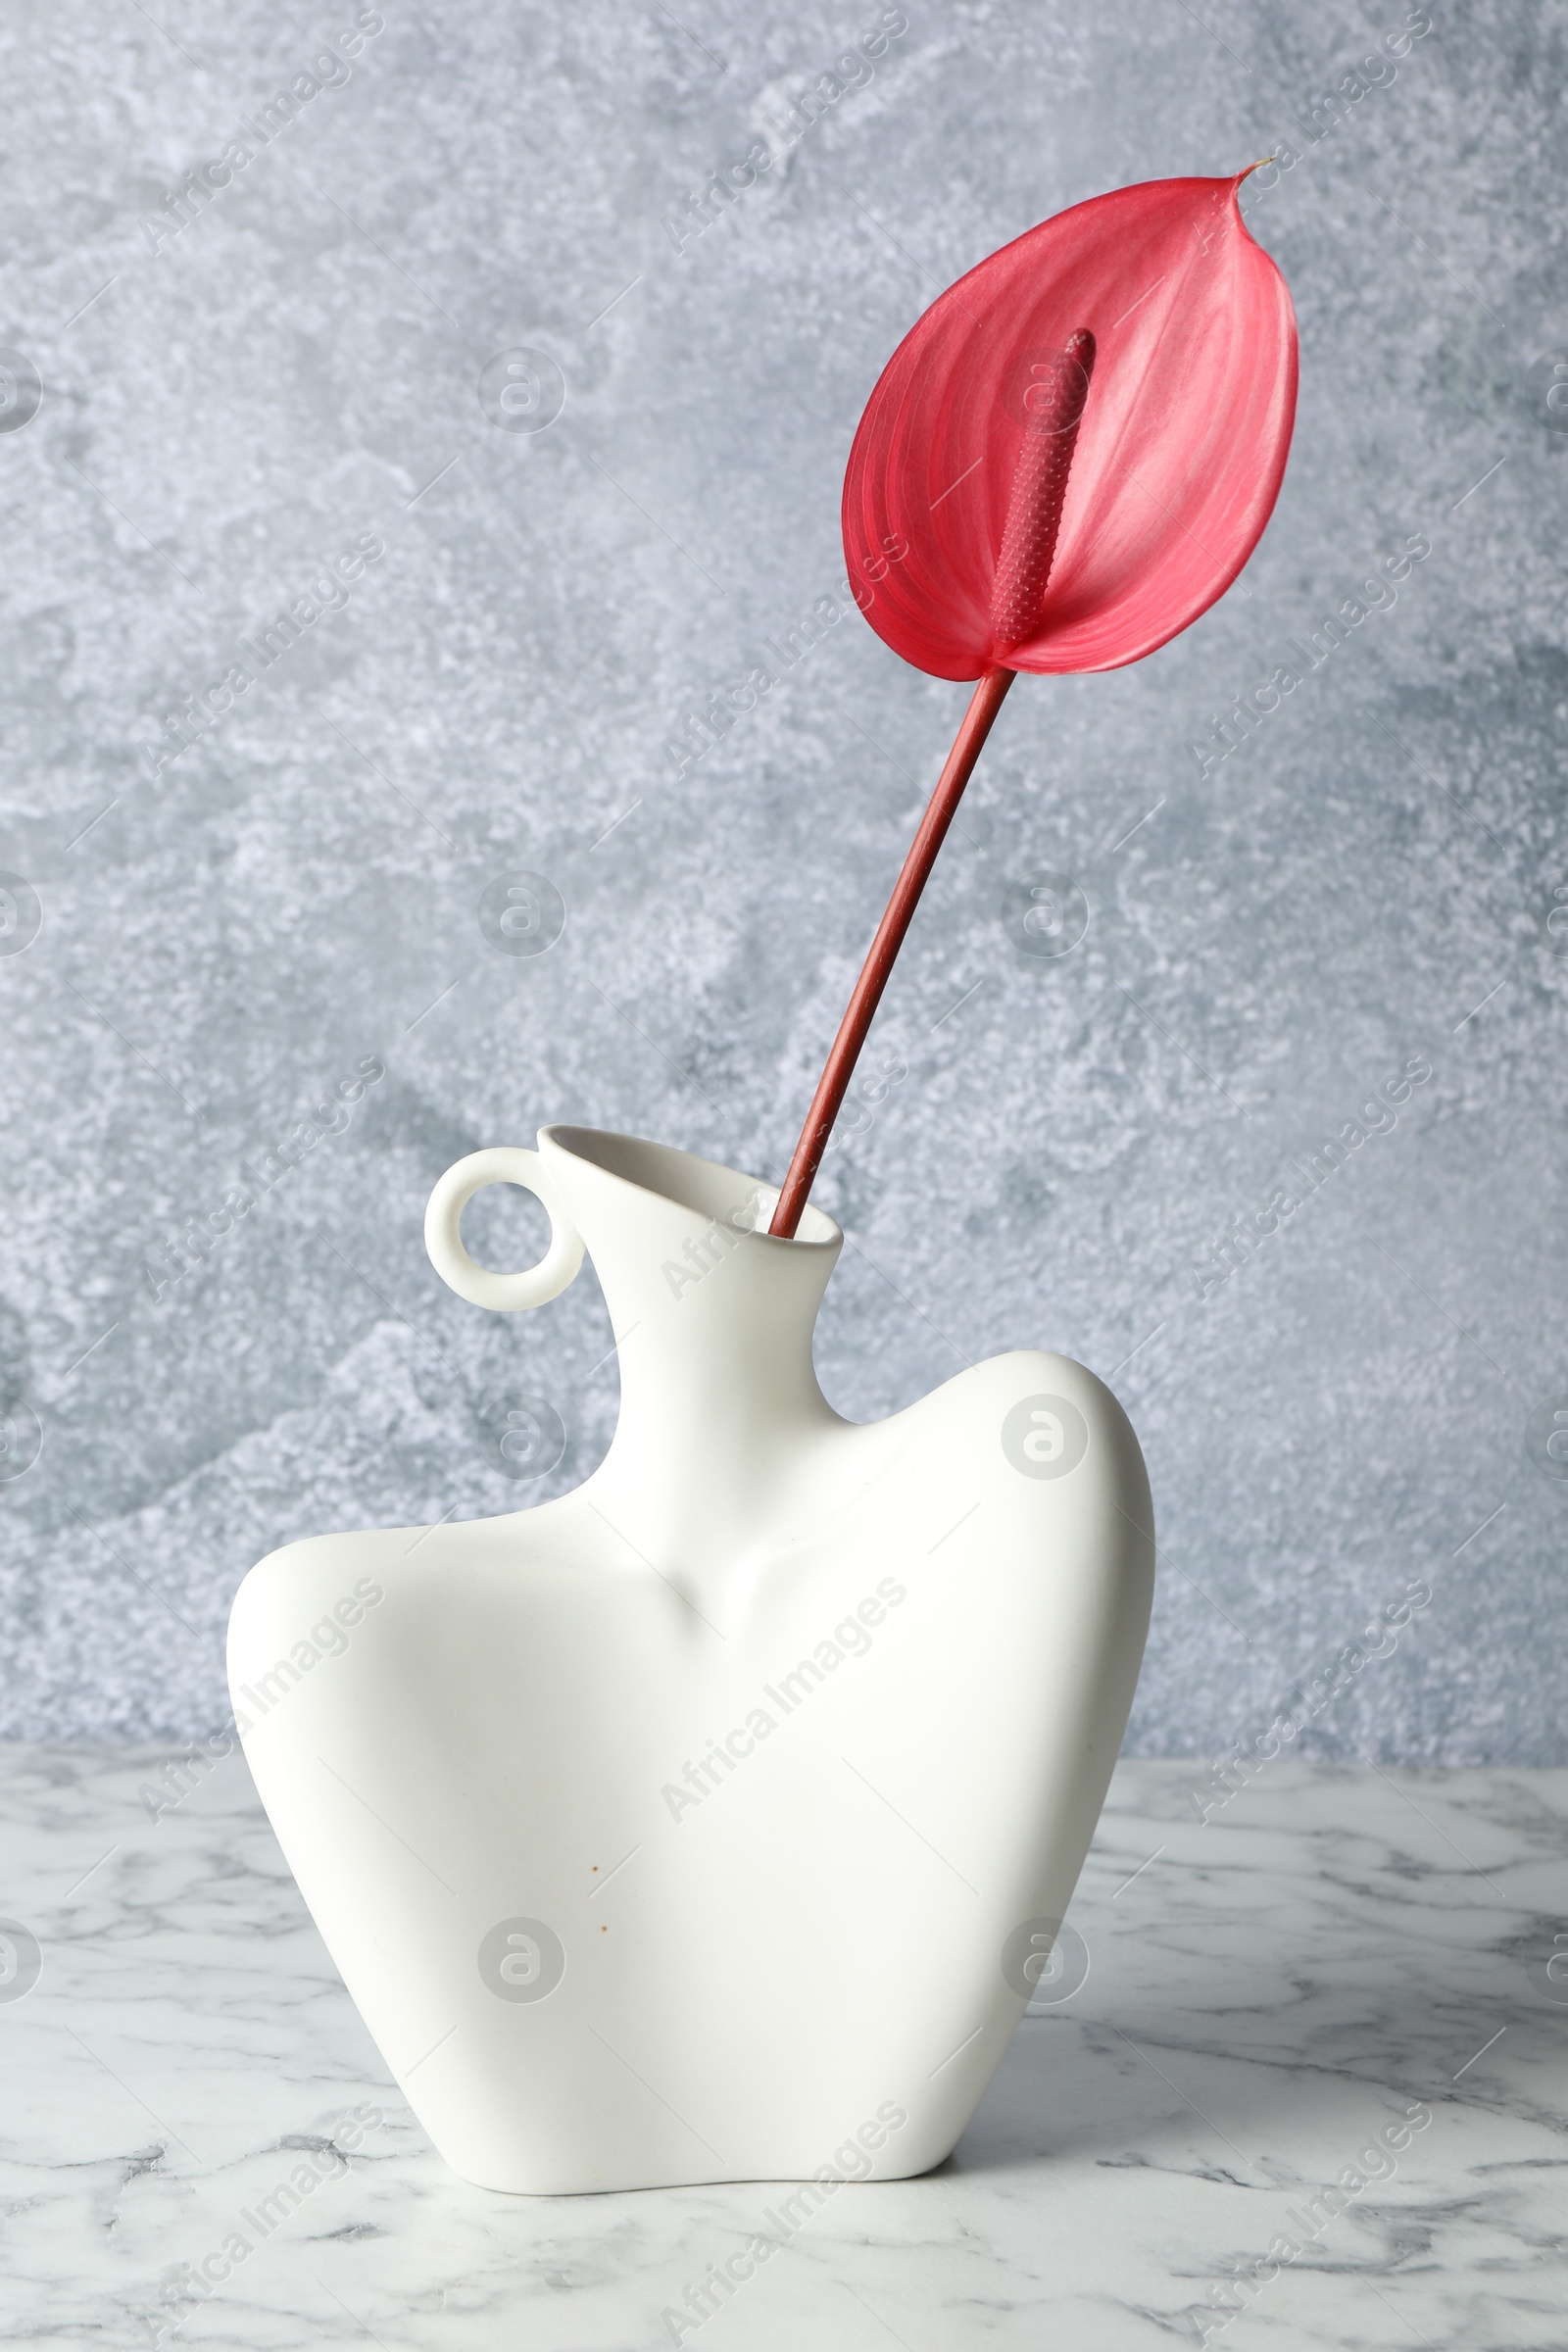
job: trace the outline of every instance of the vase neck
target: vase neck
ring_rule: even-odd
[[[686,1557],[708,1544],[722,1548],[743,1521],[755,1524],[760,1501],[789,1478],[812,1434],[837,1425],[817,1383],[811,1356],[814,1322],[844,1237],[824,1213],[808,1207],[796,1240],[766,1233],[778,1191],[727,1167],[635,1139],[559,1126],[541,1130],[540,1149],[551,1183],[593,1258],[616,1338],[622,1398],[615,1438],[594,1485],[629,1542],[678,1545]]]

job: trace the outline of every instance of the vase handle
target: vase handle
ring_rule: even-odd
[[[433,1188],[426,1209],[423,1238],[436,1273],[461,1297],[477,1305],[505,1312],[539,1307],[564,1291],[581,1267],[585,1245],[548,1186],[540,1154],[527,1149],[504,1147],[472,1152],[449,1168]],[[479,1265],[465,1249],[460,1232],[462,1210],[478,1191],[503,1181],[528,1189],[543,1202],[551,1218],[551,1244],[544,1257],[531,1268],[504,1274]]]

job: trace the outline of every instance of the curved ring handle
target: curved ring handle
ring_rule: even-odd
[[[428,1200],[424,1225],[425,1248],[436,1272],[461,1297],[477,1305],[505,1312],[535,1308],[561,1295],[580,1270],[585,1245],[550,1191],[539,1153],[520,1148],[502,1147],[477,1152],[453,1164],[438,1181]],[[491,1184],[514,1183],[534,1193],[549,1212],[552,1228],[550,1248],[536,1266],[504,1274],[481,1266],[468,1253],[460,1236],[462,1210],[473,1196]]]

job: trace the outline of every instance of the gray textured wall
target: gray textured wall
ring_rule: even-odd
[[[1301,416],[1280,508],[1242,583],[1182,640],[1119,675],[1023,683],[1010,699],[898,972],[868,1065],[902,1067],[819,1189],[852,1237],[819,1335],[824,1386],[847,1413],[883,1413],[989,1351],[1044,1343],[1109,1374],[1143,1434],[1168,1549],[1133,1744],[1201,1754],[1248,1742],[1416,1579],[1432,1592],[1393,1653],[1343,1675],[1298,1744],[1392,1758],[1562,1761],[1567,1484],[1531,1418],[1568,1401],[1562,1135],[1568,884],[1561,557],[1568,425],[1545,381],[1568,341],[1561,160],[1564,8],[1443,7],[1417,39],[1400,6],[908,5],[908,29],[731,211],[678,250],[665,220],[882,19],[879,7],[387,5],[349,74],[265,145],[249,125],[357,12],[168,1],[74,22],[18,7],[2,36],[18,132],[4,167],[4,342],[31,362],[0,421],[6,557],[2,867],[23,878],[0,949],[6,1093],[3,1728],[12,1735],[193,1735],[222,1720],[221,1629],[238,1578],[269,1547],[325,1527],[497,1511],[574,1484],[608,1443],[616,1383],[593,1280],[525,1323],[484,1316],[439,1287],[419,1245],[424,1195],[454,1156],[562,1117],[627,1128],[778,1176],[848,985],[964,698],[905,668],[851,613],[683,775],[665,741],[839,579],[839,481],[859,407],[892,347],[940,287],[1009,236],[1087,194],[1139,178],[1228,170],[1290,141],[1249,216],[1292,282],[1303,335]],[[1200,777],[1191,743],[1408,539],[1432,551],[1243,746]],[[176,760],[165,718],[249,659],[244,642],[365,536],[385,551]],[[1216,1249],[1414,1057],[1432,1076],[1223,1282]],[[182,1279],[170,1246],[372,1057],[386,1072]],[[518,868],[548,876],[567,909],[560,944],[535,958],[498,953],[480,925],[481,893]],[[1088,904],[1087,935],[1058,959],[1021,955],[1001,918],[1005,891],[1044,872],[1071,878]],[[567,1436],[559,1467],[530,1487],[504,1474],[494,1432],[517,1394],[550,1399]],[[522,346],[560,369],[565,405],[545,430],[509,429],[485,364]],[[164,196],[236,139],[258,151],[176,235]],[[500,1262],[533,1239],[530,1205],[489,1195],[480,1239]]]

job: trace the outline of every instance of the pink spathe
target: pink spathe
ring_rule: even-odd
[[[993,254],[937,299],[897,349],[872,393],[853,445],[843,497],[847,565],[867,618],[891,649],[927,673],[967,681],[998,661],[1018,671],[1070,672],[1120,667],[1159,648],[1212,605],[1242,569],[1267,522],[1283,476],[1295,416],[1298,366],[1295,313],[1281,271],[1247,230],[1236,199],[1242,175],[1146,182],[1076,205]],[[1029,430],[1029,389],[1080,329],[1095,337],[1094,383],[1079,423],[1049,586],[1030,636],[1004,646],[993,618],[994,593],[1020,453]]]

